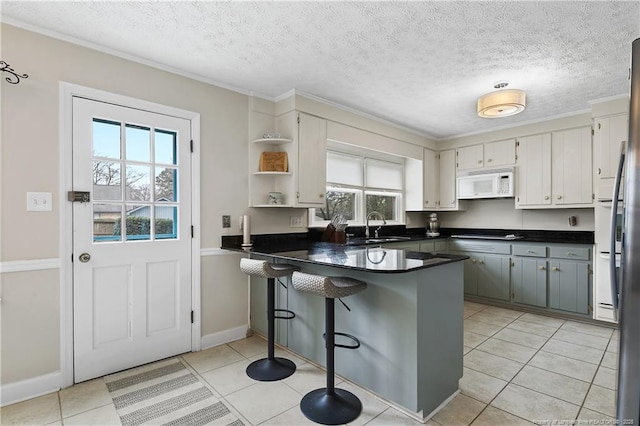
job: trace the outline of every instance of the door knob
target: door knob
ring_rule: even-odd
[[[83,253],[79,255],[79,258],[80,262],[84,263],[88,262],[91,258],[90,254],[86,253]]]

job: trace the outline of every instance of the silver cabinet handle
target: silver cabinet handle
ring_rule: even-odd
[[[319,198],[324,198],[324,194],[319,194]]]
[[[482,164],[483,161],[482,160],[478,160],[478,164]]]
[[[552,269],[554,271],[559,271],[559,268],[554,266]]]
[[[551,198],[549,196],[545,196],[544,198],[545,200],[549,200]]]
[[[545,270],[546,269],[545,266],[539,266],[540,271],[541,270]]]
[[[492,159],[490,158],[486,161],[488,162],[492,162]]]
[[[79,261],[83,263],[87,263],[91,258],[90,254],[86,253],[83,253],[79,255]]]
[[[558,200],[562,199],[562,197],[563,196],[559,195],[557,197]]]

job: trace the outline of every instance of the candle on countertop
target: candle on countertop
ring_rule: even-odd
[[[251,245],[250,234],[250,215],[243,215],[242,218],[243,240],[242,246],[249,246]]]

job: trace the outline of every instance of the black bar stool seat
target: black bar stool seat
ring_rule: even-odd
[[[292,311],[275,308],[275,279],[291,275],[295,271],[300,270],[295,266],[285,264],[269,263],[265,261],[261,260],[242,258],[240,262],[240,268],[245,274],[265,278],[267,279],[267,307],[268,329],[267,337],[268,343],[268,357],[253,362],[247,367],[246,372],[248,376],[255,380],[262,381],[275,381],[283,379],[292,375],[296,369],[296,365],[291,360],[280,357],[275,357],[275,319],[291,319],[296,316]],[[277,312],[286,313],[284,316],[276,315]]]
[[[325,323],[326,371],[326,387],[313,390],[303,397],[300,404],[301,411],[308,419],[317,423],[331,425],[344,424],[353,421],[362,413],[362,403],[355,394],[343,389],[335,388],[335,377],[334,368],[335,364],[334,353],[335,346],[354,350],[359,347],[360,343],[356,337],[343,333],[335,333],[335,299],[345,297],[362,291],[368,287],[366,283],[352,278],[344,277],[328,277],[297,272],[293,272],[292,277],[292,284],[296,290],[320,296],[325,298]],[[335,344],[335,334],[347,337],[354,341],[354,345]]]

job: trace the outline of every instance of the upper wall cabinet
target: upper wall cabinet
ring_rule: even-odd
[[[523,137],[517,140],[518,157],[517,164],[516,191],[516,208],[538,208],[551,205],[551,133]]]
[[[480,145],[475,145],[458,148],[456,152],[457,160],[456,162],[457,170],[470,170],[479,169],[484,167],[484,154],[483,144],[478,144]]]
[[[552,182],[553,204],[560,206],[593,206],[592,168],[592,140],[590,127],[581,127],[552,133]]]
[[[514,165],[516,160],[516,139],[505,140],[492,142],[458,148],[456,152],[457,158],[457,171],[475,170],[485,168],[493,168]]]
[[[300,112],[297,117],[298,129],[298,152],[296,206],[301,207],[321,207],[325,205],[326,180],[326,160],[327,156],[326,149],[327,133],[326,120]]]
[[[586,127],[518,138],[517,143],[517,151],[516,208],[566,208],[593,207],[592,174],[591,176],[592,160],[591,127]]]
[[[423,162],[424,170],[424,201],[423,210],[437,210],[438,208],[440,197],[440,168],[439,153],[429,149],[425,149],[424,152]]]
[[[276,127],[283,137],[275,138],[256,139],[250,143],[250,206],[255,207],[321,207],[325,205],[326,177],[326,120],[296,111],[291,111],[278,117],[276,121]],[[278,152],[285,153],[286,170],[263,170],[261,158],[264,152]],[[280,192],[282,202],[273,204],[275,198],[268,195],[272,192]]]
[[[614,181],[621,152],[621,143],[628,140],[628,114],[620,114],[611,116],[594,118],[594,151],[595,155],[594,164],[594,174],[595,192],[598,199],[611,199],[613,194]]]

